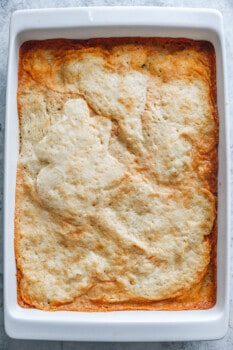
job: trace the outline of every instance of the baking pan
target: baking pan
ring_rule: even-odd
[[[16,11],[11,17],[6,109],[5,153],[4,214],[4,293],[5,327],[7,333],[10,337],[29,339],[96,341],[177,341],[215,339],[223,337],[227,330],[228,324],[229,303],[230,221],[230,180],[229,173],[230,165],[229,142],[229,118],[227,109],[226,86],[226,67],[222,16],[218,11],[205,9],[165,8],[149,7],[93,7],[81,8],[30,10]],[[104,312],[70,312],[66,311],[52,312],[21,308],[17,302],[16,279],[16,271],[14,251],[14,215],[16,171],[18,152],[18,120],[16,96],[17,92],[18,59],[19,49],[22,43],[28,40],[37,40],[55,38],[85,39],[99,37],[122,37],[120,36],[163,37],[180,37],[209,41],[215,46],[217,67],[217,98],[220,128],[219,139],[218,205],[217,279],[217,303],[213,308],[206,310],[180,311],[126,311]]]

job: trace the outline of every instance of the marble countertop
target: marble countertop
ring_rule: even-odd
[[[57,7],[86,6],[113,6],[120,5],[124,6],[128,5],[133,6],[137,5],[152,6],[199,7],[213,8],[219,10],[223,13],[225,32],[225,39],[227,55],[228,88],[229,92],[228,96],[230,111],[230,116],[233,111],[233,17],[233,0],[146,0],[121,0],[117,1],[111,0],[10,0],[0,0],[0,102],[0,167],[1,177],[3,180],[4,145],[4,127],[6,86],[8,47],[8,35],[10,15],[13,11],[21,9]],[[232,293],[231,291],[230,319],[228,331],[224,338],[216,341],[156,343],[102,343],[80,342],[58,342],[36,341],[20,340],[10,339],[6,334],[4,330],[3,311],[3,271],[2,250],[3,236],[1,233],[0,238],[1,255],[0,253],[0,350],[23,350],[27,349],[34,350],[72,350],[76,349],[89,350],[132,350],[142,349],[147,350],[160,350],[164,349],[173,350],[198,350],[202,349],[209,350],[233,350],[233,314]],[[0,218],[1,229],[3,226],[3,181],[0,181],[0,207],[1,213]],[[231,290],[233,290],[233,274],[231,268]],[[233,147],[231,142],[231,157],[233,157]],[[233,130],[231,124],[231,135]]]

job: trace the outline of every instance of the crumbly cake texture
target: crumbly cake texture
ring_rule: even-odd
[[[28,41],[21,46],[19,58],[18,107],[20,131],[20,148],[17,173],[15,223],[15,250],[17,269],[18,303],[23,307],[33,307],[45,310],[69,310],[92,311],[138,309],[173,310],[211,308],[216,302],[216,231],[217,163],[218,126],[216,102],[215,50],[209,42],[182,39],[160,38],[111,38],[109,39]]]

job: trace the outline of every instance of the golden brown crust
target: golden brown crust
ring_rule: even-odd
[[[106,39],[74,40],[61,39],[40,41],[30,41],[23,44],[20,50],[19,63],[18,108],[20,127],[20,158],[17,174],[15,222],[15,250],[17,269],[17,284],[18,304],[23,307],[33,307],[50,311],[60,310],[77,311],[150,310],[181,310],[206,309],[212,307],[216,301],[216,251],[217,229],[216,223],[218,119],[216,100],[216,85],[215,54],[212,45],[208,42],[185,39],[157,38],[110,38]],[[29,243],[25,243],[24,217],[32,221],[29,215],[44,211],[51,222],[51,226],[59,231],[57,238],[61,247],[68,247],[75,244],[86,244],[82,237],[82,232],[93,227],[100,232],[100,241],[96,243],[95,249],[101,254],[108,239],[104,230],[116,241],[117,227],[109,226],[104,217],[92,214],[88,222],[74,221],[72,207],[51,207],[52,198],[42,191],[44,184],[40,169],[28,166],[25,156],[29,146],[36,149],[36,166],[51,163],[44,154],[43,143],[39,151],[37,146],[47,134],[51,127],[53,138],[57,135],[56,125],[68,101],[81,98],[86,100],[90,115],[105,117],[111,120],[111,125],[107,126],[99,119],[104,128],[110,128],[110,144],[111,156],[116,158],[121,165],[118,175],[119,180],[113,179],[110,187],[112,191],[107,203],[121,218],[125,219],[119,204],[127,206],[129,198],[135,194],[144,206],[144,197],[140,197],[137,187],[138,176],[145,186],[141,188],[147,191],[146,184],[152,183],[153,190],[149,190],[148,195],[157,206],[157,196],[164,204],[182,202],[182,208],[189,213],[189,208],[197,204],[193,202],[192,186],[199,191],[195,200],[207,206],[208,213],[200,224],[203,248],[200,252],[204,262],[195,272],[195,277],[191,278],[188,287],[185,281],[181,281],[181,286],[170,286],[172,292],[162,292],[148,297],[136,293],[126,292],[124,283],[117,280],[117,275],[108,279],[101,291],[99,272],[83,290],[72,297],[54,297],[46,304],[40,296],[28,292],[32,278],[25,277],[31,268],[27,260],[26,248],[31,252],[27,245],[40,239],[36,237],[30,238]],[[89,91],[81,71],[71,64],[83,64],[87,56],[105,63],[100,67],[110,75],[127,77],[127,72],[131,70],[136,83],[143,85],[144,81],[140,76],[149,77],[149,82],[147,86],[145,106],[140,113],[142,124],[141,132],[147,143],[136,142],[140,127],[126,134],[126,122],[122,121],[121,108],[130,116],[136,111],[128,93],[118,96],[117,105],[113,111],[107,110],[112,98],[109,94],[107,107],[102,105],[97,92],[93,89]],[[193,130],[189,129],[191,120],[188,114],[189,109],[184,100],[179,108],[181,121],[174,121],[169,109],[169,101],[170,91],[180,94],[173,89],[180,80],[184,81],[192,87],[204,87],[208,104],[202,107],[208,117],[202,120],[203,125],[195,124]],[[167,261],[152,254],[140,243],[141,236],[135,234],[137,245],[122,247],[122,235],[117,236],[118,250],[113,253],[118,255],[121,263],[135,270],[121,255],[131,250],[138,250],[137,254],[146,254],[147,261],[153,262],[155,267],[166,266]],[[152,151],[155,143],[161,144],[161,139],[169,136],[174,134],[174,147],[181,141],[181,150],[186,147],[183,163],[178,165],[174,162],[174,168],[169,165],[175,160],[171,156],[171,149],[163,145],[162,158],[156,148]],[[170,129],[166,130],[166,122],[154,121],[154,110],[157,97],[161,106],[168,106],[166,118],[171,118]],[[36,119],[28,130],[25,126],[29,113],[31,118],[37,118],[42,120],[39,125],[41,136],[29,130],[37,125]],[[130,163],[130,173],[122,174],[122,169]],[[177,267],[183,258],[179,251],[176,258]],[[158,98],[157,86],[158,82],[163,89]],[[116,142],[120,141],[125,147],[123,153]],[[33,203],[32,212],[27,208],[28,202]],[[28,113],[27,103],[35,104]],[[90,73],[91,66],[80,65]],[[116,273],[126,274],[122,266]],[[109,298],[112,290],[115,294],[111,302]],[[70,234],[62,236],[61,228]],[[62,188],[62,195],[66,198],[67,193]],[[176,229],[168,227],[172,235]],[[39,230],[37,222],[35,226],[35,233]],[[48,120],[48,116],[54,118],[55,122]],[[115,189],[116,185],[121,189],[118,193]],[[153,166],[155,156],[158,163]],[[98,208],[98,197],[94,201]],[[205,200],[207,204],[202,203],[202,195]],[[184,159],[191,157],[190,163]],[[31,93],[33,98],[27,101]],[[150,152],[145,153],[145,146]],[[36,186],[33,181],[36,175]],[[36,241],[35,250],[39,247]],[[119,119],[114,117],[119,114]],[[112,166],[117,167],[115,162]]]

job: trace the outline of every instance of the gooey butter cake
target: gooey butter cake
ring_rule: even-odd
[[[15,219],[15,247],[17,268],[18,302],[22,307],[33,307],[45,310],[70,310],[93,311],[139,309],[173,310],[210,308],[215,304],[216,284],[216,203],[218,123],[216,101],[215,52],[210,43],[185,39],[157,38],[111,38],[107,39],[73,40],[60,39],[25,42],[20,49],[19,64],[18,105],[20,132],[20,149],[18,162]]]

